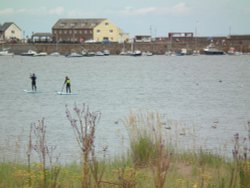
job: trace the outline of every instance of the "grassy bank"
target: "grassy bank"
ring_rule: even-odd
[[[55,148],[47,145],[46,138],[46,128],[44,120],[39,121],[31,126],[30,130],[28,147],[27,152],[27,163],[5,162],[0,162],[0,187],[22,187],[26,188],[30,187],[59,188],[108,188],[112,187],[123,188],[250,188],[250,168],[249,149],[250,137],[243,139],[245,143],[241,143],[238,133],[234,135],[234,144],[232,147],[232,159],[229,160],[219,155],[206,152],[201,149],[199,152],[191,151],[186,152],[177,150],[168,143],[162,130],[164,125],[158,113],[141,113],[137,114],[131,113],[123,120],[123,124],[126,128],[128,132],[130,143],[130,148],[126,153],[121,156],[108,159],[105,154],[107,148],[103,148],[103,158],[97,157],[95,153],[95,132],[96,126],[100,118],[100,112],[91,112],[87,106],[83,106],[81,109],[76,106],[71,110],[66,106],[66,114],[70,124],[75,133],[75,137],[82,155],[81,162],[64,165],[60,164],[58,157],[52,155]],[[39,162],[35,162],[31,161],[31,156],[35,154],[39,156]],[[250,123],[248,123],[249,131],[250,133]],[[242,147],[246,142],[248,145]]]
[[[173,159],[170,164],[163,187],[178,188],[199,188],[203,187],[206,188],[210,187],[217,188],[228,188],[232,187],[239,188],[248,188],[250,184],[250,163],[246,161],[236,165],[234,161],[228,162],[218,156],[205,153],[194,154],[192,153],[186,153],[184,154],[172,155]],[[112,187],[133,188],[131,187],[144,188],[156,188],[152,167],[147,166],[141,167],[136,167],[128,156],[127,158],[121,158],[110,161],[103,161],[99,164],[104,171],[103,175],[100,181],[100,187],[107,188]],[[0,163],[0,187],[43,187],[43,171],[40,163],[33,163],[30,172],[26,164],[5,163]],[[56,174],[52,174],[50,170],[46,171],[49,180],[45,187],[77,187],[75,188],[82,187],[81,181],[82,175],[81,168],[81,164],[76,164],[75,163],[65,166],[59,166],[60,172],[56,178]],[[93,176],[90,187],[98,187],[94,182]]]

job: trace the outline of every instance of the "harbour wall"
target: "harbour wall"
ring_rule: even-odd
[[[46,52],[49,54],[56,51],[66,55],[71,52],[80,52],[84,50],[94,52],[105,50],[109,50],[111,54],[116,55],[120,54],[121,51],[139,50],[143,52],[149,51],[155,54],[163,54],[168,51],[172,51],[177,52],[184,48],[188,50],[186,51],[193,52],[194,50],[198,50],[201,52],[207,46],[208,46],[212,41],[217,48],[223,50],[226,52],[231,48],[229,47],[234,47],[238,51],[245,53],[250,53],[250,36],[244,37],[238,37],[215,37],[211,39],[207,37],[177,38],[169,38],[156,41],[148,42],[134,42],[133,44],[129,43],[110,43],[106,44],[100,43],[83,44],[75,43],[67,43],[69,44],[61,43],[26,43],[4,44],[4,48],[10,48],[10,51],[18,55],[22,53],[22,52],[26,52],[30,49],[34,50],[38,52]]]

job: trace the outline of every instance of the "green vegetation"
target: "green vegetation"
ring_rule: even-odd
[[[145,113],[137,114],[131,113],[123,122],[127,129],[130,140],[130,148],[127,154],[111,159],[107,159],[105,153],[107,148],[103,148],[103,159],[97,158],[95,154],[95,132],[96,126],[100,118],[100,112],[90,112],[88,107],[84,105],[82,109],[75,106],[72,113],[66,106],[66,111],[67,117],[75,133],[75,137],[82,155],[82,159],[80,163],[74,163],[66,165],[61,165],[56,157],[52,155],[56,147],[48,147],[46,140],[46,129],[44,120],[39,121],[31,126],[27,154],[27,164],[22,164],[14,162],[0,162],[0,188],[12,187],[35,188],[109,188],[205,188],[250,188],[250,168],[249,147],[242,147],[238,134],[234,134],[233,156],[233,160],[228,160],[218,155],[209,153],[202,150],[198,152],[176,152],[166,141],[162,131],[164,123],[161,119],[159,114],[155,113]],[[40,161],[35,163],[31,161],[31,156],[34,153],[38,154]],[[249,146],[250,141],[250,136],[244,139],[244,145],[247,141]],[[249,131],[250,135],[250,123],[248,123]]]

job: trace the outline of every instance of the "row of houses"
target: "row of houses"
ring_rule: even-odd
[[[60,19],[53,25],[52,29],[52,33],[33,33],[30,39],[31,42],[59,42],[66,43],[71,42],[69,43],[96,42],[101,42],[105,41],[114,42],[119,42],[128,40],[129,37],[127,33],[125,33],[117,26],[107,19],[103,18],[98,19]],[[8,22],[0,26],[0,40],[5,41],[16,40],[16,41],[24,39],[21,28],[17,26],[14,22]]]
[[[129,41],[129,37],[128,33],[124,33],[120,28],[109,20],[104,18],[95,19],[93,18],[91,19],[60,19],[51,27],[51,32],[47,33],[33,33],[31,37],[25,39],[24,33],[20,27],[13,22],[7,22],[0,26],[0,43],[7,42],[11,42],[26,41],[39,43],[40,42],[68,43],[83,43],[116,42],[120,42]],[[163,42],[171,48],[175,44],[183,46],[187,48],[189,44],[196,43],[200,44],[204,46],[212,40],[221,47],[226,46],[238,46],[242,49],[246,45],[248,49],[250,45],[250,35],[234,35],[218,37],[200,37],[194,36],[193,32],[169,32],[168,36],[162,37],[155,37],[153,40],[150,35],[141,35],[135,36],[134,41],[137,42],[150,42],[154,41],[159,42]]]

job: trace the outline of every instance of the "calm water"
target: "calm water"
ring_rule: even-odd
[[[161,114],[163,119],[171,129],[166,129],[166,134],[170,136],[175,144],[186,149],[196,149],[200,147],[215,151],[226,152],[231,151],[233,134],[239,132],[241,136],[247,136],[247,122],[250,118],[250,56],[197,56],[175,57],[162,56],[142,57],[123,57],[117,56],[77,58],[53,57],[28,57],[16,56],[14,57],[0,57],[0,87],[1,91],[0,104],[0,143],[1,159],[12,158],[17,158],[25,154],[30,124],[39,120],[44,117],[47,128],[47,137],[49,145],[57,145],[57,152],[61,154],[61,160],[67,162],[78,159],[79,149],[74,136],[73,131],[65,115],[65,104],[69,105],[71,110],[76,102],[80,107],[82,103],[88,104],[91,111],[100,111],[102,115],[97,130],[97,148],[108,146],[109,155],[113,156],[125,151],[128,143],[124,124],[115,122],[128,116],[129,112],[157,112]],[[66,96],[56,95],[56,91],[60,91],[66,75],[71,78],[73,92],[78,95]],[[41,93],[37,94],[24,93],[23,89],[30,89],[30,83],[29,74],[34,72],[38,76],[37,85]],[[217,128],[211,128],[216,124]],[[20,146],[15,145],[20,142]]]

